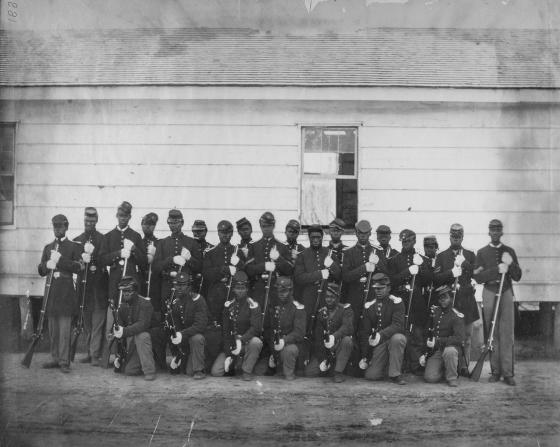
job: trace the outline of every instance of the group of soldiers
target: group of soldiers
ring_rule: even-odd
[[[78,361],[104,367],[113,351],[115,372],[155,379],[157,370],[200,378],[240,374],[244,380],[251,380],[255,374],[279,374],[292,381],[297,375],[314,376],[327,375],[342,383],[349,374],[372,380],[389,379],[400,386],[406,384],[402,373],[422,374],[428,383],[445,379],[450,386],[457,386],[458,375],[468,370],[473,323],[480,317],[473,282],[484,283],[483,308],[492,309],[501,277],[505,279],[491,358],[491,380],[515,385],[513,369],[513,304],[512,281],[519,281],[522,275],[514,249],[501,244],[502,222],[493,219],[489,225],[490,243],[475,253],[462,247],[464,230],[461,224],[450,225],[450,247],[440,253],[435,235],[423,238],[424,255],[415,251],[416,234],[410,229],[400,231],[401,252],[390,246],[392,230],[384,224],[376,228],[377,244],[370,243],[373,229],[365,219],[355,223],[356,244],[348,248],[341,239],[347,224],[337,217],[328,225],[329,245],[323,245],[324,229],[319,225],[308,226],[309,248],[298,243],[300,223],[291,219],[285,228],[286,243],[276,239],[274,214],[266,212],[258,219],[263,238],[253,242],[251,222],[244,217],[235,223],[241,242],[232,245],[233,224],[225,219],[217,224],[219,243],[215,246],[206,241],[206,222],[197,219],[192,226],[193,238],[183,233],[184,218],[180,210],[170,209],[167,220],[171,235],[159,240],[153,235],[159,217],[151,212],[142,218],[143,237],[128,226],[133,206],[127,201],[118,206],[116,227],[104,235],[96,230],[98,215],[94,207],[84,209],[84,232],[72,241],[67,238],[68,220],[61,214],[52,219],[55,240],[45,246],[38,270],[41,276],[53,273],[46,311],[53,359],[42,366],[70,372],[72,331],[78,318],[84,322],[88,355]],[[491,325],[492,312],[483,313],[485,329]]]

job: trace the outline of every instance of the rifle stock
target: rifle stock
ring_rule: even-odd
[[[473,369],[470,375],[471,380],[477,382],[479,381],[483,366],[486,358],[489,352],[488,348],[485,346],[483,346],[481,353],[474,368]]]
[[[31,363],[35,348],[38,343],[40,339],[40,337],[35,336],[35,333],[31,342],[21,363],[23,367],[29,368]]]
[[[84,276],[82,282],[82,300],[80,308],[80,314],[77,322],[73,330],[71,335],[70,354],[70,359],[73,363],[75,356],[76,350],[79,337],[82,333],[84,328],[84,312],[86,291],[87,279],[87,274],[89,267],[89,263],[85,263]]]

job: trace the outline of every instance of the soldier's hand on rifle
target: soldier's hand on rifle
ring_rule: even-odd
[[[187,248],[183,247],[181,251],[181,257],[182,257],[188,262],[191,258],[191,253]]]
[[[242,247],[241,250],[245,257],[249,256],[248,255],[248,247]]]
[[[362,371],[363,370],[367,369],[368,365],[367,358],[362,358],[359,363],[359,367]]]
[[[120,257],[124,259],[128,259],[130,257],[131,253],[132,252],[128,249],[124,248],[120,250]]]
[[[61,257],[61,253],[57,251],[53,250],[51,250],[50,260],[54,261],[57,264]]]
[[[122,326],[116,326],[116,327],[113,332],[114,337],[119,339],[123,337],[123,334],[124,330]]]
[[[174,356],[171,361],[170,364],[170,368],[174,370],[178,368],[179,367],[181,363],[181,359],[180,357],[176,357]]]
[[[231,356],[229,356],[225,358],[224,363],[224,370],[227,374],[230,370],[231,366],[233,362],[233,360]]]
[[[335,343],[335,339],[334,335],[330,334],[328,339],[329,340],[324,342],[324,346],[328,349],[330,349],[334,347]]]
[[[57,263],[51,259],[47,261],[46,265],[47,269],[54,270],[56,267]]]
[[[379,333],[376,333],[374,338],[370,334],[368,341],[369,345],[373,347],[377,346],[380,342],[380,340],[381,338]]]
[[[150,254],[147,254],[148,264],[152,264],[154,259],[154,256]]]
[[[184,266],[186,263],[186,261],[184,257],[180,255],[177,255],[173,257],[173,262],[178,265],[180,266]]]
[[[284,338],[281,338],[278,344],[274,344],[274,347],[275,351],[280,351],[284,348],[285,344]]]
[[[126,250],[133,251],[135,248],[134,243],[129,239],[124,239],[123,242],[123,248],[128,249]]]
[[[230,264],[233,266],[237,266],[237,265],[239,262],[239,258],[235,253],[231,256],[230,260]]]
[[[236,347],[235,349],[231,351],[232,355],[236,356],[240,354],[242,347],[242,343],[240,339],[238,337],[235,341],[236,343]]]
[[[366,271],[369,273],[373,272],[375,270],[376,264],[375,264],[371,262],[366,262],[365,267],[366,267]]]
[[[375,265],[377,265],[379,261],[379,258],[377,254],[374,253],[376,252],[372,252],[369,257],[369,263],[371,263]]]
[[[423,262],[423,258],[417,253],[415,253],[413,257],[413,263],[418,266],[422,264]]]
[[[422,354],[419,359],[419,362],[420,366],[425,367],[426,363],[426,355],[424,354]]]
[[[459,266],[455,265],[451,270],[454,278],[458,278],[462,273],[462,268]]]
[[[409,269],[408,269],[411,275],[417,275],[419,270],[419,269],[418,265],[414,264],[409,267]]]
[[[435,338],[431,338],[427,340],[426,344],[428,348],[433,349],[435,346]]]
[[[455,259],[454,261],[454,265],[460,267],[461,267],[464,261],[465,261],[465,257],[461,254],[458,254]]]
[[[320,363],[319,368],[321,372],[327,372],[330,366],[326,359],[324,360]]]
[[[513,259],[510,253],[508,252],[504,252],[502,255],[502,262],[509,266],[510,265],[513,263]]]
[[[329,278],[329,270],[327,269],[323,269],[322,271],[321,269],[321,274],[323,279],[326,280]]]
[[[334,262],[331,256],[327,256],[324,261],[324,265],[326,268],[330,268]]]
[[[270,253],[269,255],[271,260],[274,261],[278,260],[279,256],[280,256],[279,252],[276,247],[275,245],[270,251]]]
[[[498,266],[498,270],[500,274],[504,274],[508,272],[508,268],[509,268],[507,264],[505,263],[500,263]]]
[[[155,245],[151,244],[149,244],[147,248],[147,254],[153,256],[151,257],[155,256],[156,252],[156,248]]]
[[[91,254],[85,252],[83,253],[82,253],[81,257],[84,263],[90,263],[91,261]]]
[[[177,331],[175,337],[171,336],[171,340],[172,344],[177,345],[181,343],[182,341],[182,333]]]
[[[235,266],[231,265],[229,267],[229,274],[232,276],[234,276],[237,270]]]
[[[274,272],[276,268],[276,266],[274,262],[265,262],[265,271],[270,272]]]

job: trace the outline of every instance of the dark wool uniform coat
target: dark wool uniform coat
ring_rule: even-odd
[[[475,290],[472,284],[472,280],[475,261],[475,256],[474,252],[460,248],[465,259],[461,266],[462,272],[458,280],[459,288],[456,293],[454,306],[458,311],[464,315],[464,323],[469,324],[479,319],[479,312],[475,297]],[[451,270],[454,266],[455,259],[458,255],[450,247],[437,255],[436,262],[436,270],[434,280],[435,287],[445,284],[452,286],[455,281]]]
[[[79,245],[69,240],[65,237],[60,241],[56,240],[48,244],[44,247],[40,263],[38,266],[38,273],[42,276],[47,276],[50,271],[46,266],[47,262],[51,256],[51,250],[55,250],[62,254],[53,273],[52,280],[47,303],[46,312],[47,317],[52,316],[70,316],[75,315],[78,309],[78,303],[72,275],[79,273],[81,269],[81,265],[79,261],[81,258],[81,249]]]
[[[204,259],[209,250],[211,250],[215,246],[205,240],[194,239],[198,247],[198,257],[201,261],[202,265],[200,271],[195,272],[193,276],[193,283],[192,287],[194,291],[200,292],[203,296],[207,297],[208,288],[208,284],[204,281],[203,276],[203,271]]]
[[[248,297],[240,300],[234,299],[226,302],[224,306],[223,325],[224,351],[227,356],[231,355],[232,346],[235,347],[235,338],[239,335],[243,344],[248,342],[252,338],[261,334],[262,330],[262,316],[260,307],[256,301]]]
[[[303,305],[296,301],[289,301],[285,304],[280,303],[270,308],[269,317],[266,326],[266,337],[269,341],[269,345],[273,347],[276,333],[278,338],[284,338],[285,345],[302,343],[306,332],[306,313]]]
[[[134,336],[147,331],[153,326],[153,308],[150,302],[150,299],[137,294],[134,294],[130,301],[128,302],[123,301],[118,311],[118,322],[123,328],[123,338]]]
[[[443,350],[447,346],[455,346],[459,351],[465,338],[464,321],[463,315],[455,309],[452,309],[451,306],[444,310],[440,307],[436,307],[434,311],[434,325],[435,349]]]
[[[503,244],[498,247],[488,245],[480,249],[477,253],[475,263],[475,271],[481,267],[483,270],[473,276],[478,283],[483,283],[488,288],[493,291],[498,292],[501,275],[498,270],[498,264],[500,264],[504,252],[508,252],[511,256],[513,260],[505,276],[503,291],[506,291],[512,288],[512,281],[519,281],[523,275],[514,249]]]
[[[354,316],[352,308],[349,304],[344,304],[338,303],[332,312],[325,306],[319,309],[317,317],[317,322],[315,326],[315,333],[313,338],[314,344],[314,352],[320,363],[328,357],[328,351],[324,344],[324,335],[334,335],[335,341],[335,346],[344,336],[352,336],[354,332],[354,328],[353,324]]]
[[[150,280],[150,289],[148,294],[147,286],[150,264],[146,264],[140,267],[140,289],[142,295],[150,297],[152,306],[153,306],[155,312],[162,312],[161,291],[161,280],[159,275],[154,274],[153,263],[152,261],[152,272]],[[153,235],[150,237],[144,237],[142,240],[146,253],[150,245],[153,245],[156,250],[156,255],[159,248],[159,240]]]
[[[85,309],[106,309],[108,305],[108,274],[106,268],[100,262],[100,254],[104,237],[99,231],[94,231],[90,233],[83,233],[74,239],[80,246],[80,251],[83,252],[85,243],[90,242],[94,247],[90,262],[86,271],[82,270],[79,276],[78,285],[78,301],[81,301],[84,288],[83,279],[87,279],[85,290]]]
[[[201,295],[193,292],[190,292],[182,296],[177,296],[174,300],[172,306],[173,316],[177,332],[181,332],[182,336],[182,340],[186,342],[191,337],[197,334],[203,334],[206,329],[208,322],[208,308],[204,299]]]

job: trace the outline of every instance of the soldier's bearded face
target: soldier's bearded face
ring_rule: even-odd
[[[369,241],[369,239],[371,235],[371,231],[366,232],[356,231],[356,234],[359,244],[364,245],[366,245]]]
[[[385,247],[388,245],[391,238],[391,235],[388,233],[377,233],[377,240],[381,246]]]
[[[320,233],[312,233],[309,237],[310,242],[310,246],[314,248],[320,248],[322,245],[322,235],[321,237]]]
[[[343,233],[343,231],[337,228],[330,228],[329,232],[331,239],[332,242],[337,243],[339,242]]]
[[[230,230],[226,231],[219,231],[218,234],[220,242],[220,243],[225,244],[229,243],[231,239],[233,234],[233,230]]]
[[[236,299],[239,300],[243,299],[247,297],[248,290],[246,284],[234,283],[232,291]]]
[[[168,225],[172,234],[175,234],[173,235],[180,233],[183,225],[183,221],[181,220],[168,220]]]
[[[131,301],[135,292],[134,288],[132,287],[128,287],[124,289],[122,289],[122,299],[124,302],[128,302]]]
[[[247,240],[251,238],[252,228],[252,227],[248,225],[244,225],[241,227],[237,229],[239,235],[242,240]]]
[[[459,233],[454,233],[450,235],[450,241],[451,247],[455,249],[460,248],[463,240],[463,235]]]
[[[66,233],[68,227],[66,225],[62,224],[58,224],[54,226],[53,227],[53,232],[55,237],[60,239],[64,237]]]
[[[207,232],[207,230],[192,230],[194,238],[197,239],[201,240],[205,239]]]
[[[95,231],[96,227],[97,219],[94,217],[89,217],[89,216],[84,218],[84,226],[85,232],[89,233]]]
[[[129,214],[123,213],[122,211],[118,211],[116,215],[118,221],[118,225],[121,229],[126,227],[131,219],[131,215]]]

